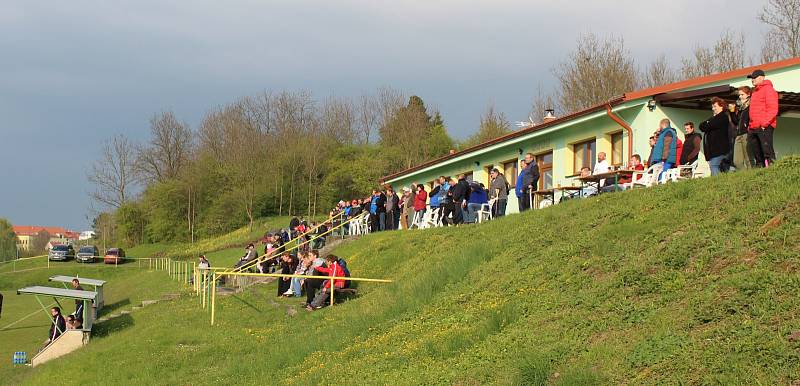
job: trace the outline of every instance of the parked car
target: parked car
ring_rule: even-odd
[[[121,248],[109,248],[104,257],[104,264],[120,264],[124,262],[125,258],[125,251]]]
[[[72,245],[54,245],[50,250],[48,254],[49,260],[56,261],[66,261],[75,258],[75,251]]]
[[[95,262],[95,258],[99,255],[99,249],[95,246],[82,246],[79,250],[76,256],[76,262],[86,262],[91,263]]]

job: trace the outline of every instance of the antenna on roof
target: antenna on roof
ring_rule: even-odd
[[[523,128],[535,126],[535,123],[531,116],[529,114],[529,120],[528,122],[520,121],[516,122],[515,125],[520,128]]]

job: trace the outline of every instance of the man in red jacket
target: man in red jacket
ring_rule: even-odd
[[[323,266],[319,266],[314,269],[317,271],[312,273],[317,276],[318,272],[326,273],[331,277],[345,277],[345,270],[339,265],[337,256],[331,254],[326,257],[327,267]],[[326,280],[322,287],[310,304],[307,305],[307,310],[312,311],[322,308],[324,305],[326,300],[330,298],[331,284],[331,280]],[[333,280],[333,288],[344,288],[345,280]]]
[[[753,156],[756,162],[756,167],[767,167],[776,160],[773,145],[773,133],[776,126],[776,121],[778,113],[778,95],[773,86],[770,80],[766,80],[764,71],[758,69],[748,76],[752,81],[754,88],[751,95],[749,114],[750,120],[747,139],[749,146],[754,152]]]

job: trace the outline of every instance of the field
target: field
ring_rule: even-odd
[[[108,330],[82,350],[38,368],[0,368],[0,376],[25,384],[47,384],[56,379],[83,384],[417,384],[468,385],[742,384],[787,385],[800,378],[800,340],[791,336],[800,328],[800,158],[790,158],[767,170],[746,172],[575,201],[474,226],[374,234],[343,244],[333,252],[346,259],[354,276],[395,280],[390,284],[359,284],[359,296],[332,308],[311,313],[299,308],[300,299],[276,299],[274,283],[219,300],[216,326],[209,326],[209,315],[190,294],[131,313],[130,321],[109,321]],[[162,273],[137,272],[144,276],[117,281],[152,281],[170,291]],[[120,366],[92,366],[113,357]],[[23,284],[3,285],[4,290]]]

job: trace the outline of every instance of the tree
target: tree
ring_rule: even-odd
[[[101,158],[94,163],[87,179],[96,186],[96,190],[90,195],[94,200],[104,205],[114,208],[118,208],[130,198],[130,193],[136,181],[134,166],[134,151],[132,143],[123,135],[115,135],[103,146]]]
[[[43,229],[31,236],[30,241],[30,246],[28,251],[31,255],[35,255],[43,253],[46,251],[46,247],[50,240],[51,236],[49,232]]]
[[[761,22],[772,27],[772,30],[767,33],[765,48],[771,52],[765,53],[762,48],[762,57],[766,54],[769,59],[782,59],[800,56],[800,0],[769,0],[757,17]]]
[[[510,124],[504,113],[496,111],[494,105],[490,105],[481,117],[479,129],[475,134],[464,141],[461,145],[462,148],[467,148],[502,136],[511,132]]]
[[[611,38],[602,41],[593,34],[588,34],[578,39],[576,50],[569,54],[568,60],[561,63],[554,69],[554,73],[559,82],[559,88],[556,93],[556,98],[561,111],[578,111],[593,105],[605,102],[616,96],[637,88],[637,69],[630,53],[625,47],[623,39]]]
[[[150,121],[150,129],[151,137],[148,144],[138,148],[136,166],[143,180],[147,182],[157,181],[162,182],[168,179],[177,178],[184,167],[188,164],[192,147],[193,134],[187,123],[178,122],[171,110],[154,115]]]
[[[746,57],[743,52],[745,45],[745,39],[742,33],[737,33],[727,30],[722,33],[720,37],[712,47],[695,47],[692,57],[682,59],[682,72],[685,77],[692,78],[710,75],[714,73],[725,72],[734,70],[745,67]]]
[[[541,84],[537,88],[537,94],[532,103],[531,110],[529,113],[529,122],[522,122],[519,124],[528,124],[532,125],[541,123],[546,114],[547,110],[555,110],[556,104],[553,95],[554,93],[545,94],[542,89]]]
[[[17,239],[12,225],[6,218],[0,218],[0,261],[13,260],[17,255],[17,245],[16,247]]]
[[[651,62],[643,74],[641,80],[642,86],[649,88],[668,84],[676,82],[678,79],[677,75],[670,66],[667,60],[666,55],[662,54],[655,61]]]
[[[380,145],[386,149],[390,149],[399,156],[400,162],[395,168],[408,168],[434,157],[445,155],[452,147],[453,142],[447,133],[441,116],[437,113],[433,117],[429,115],[422,99],[417,96],[411,96],[407,105],[396,110],[391,118],[380,129]]]

